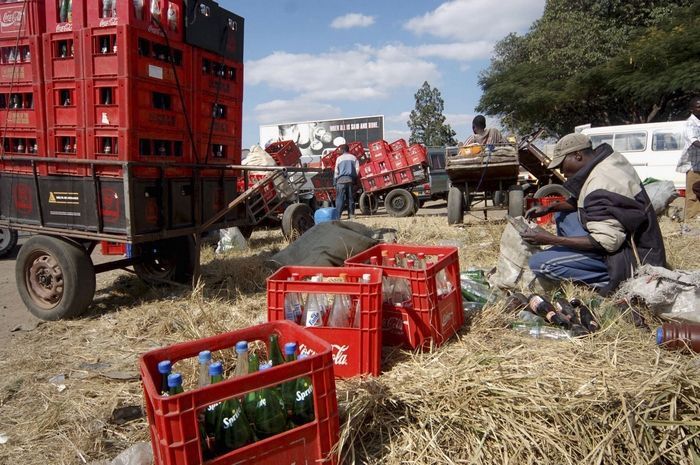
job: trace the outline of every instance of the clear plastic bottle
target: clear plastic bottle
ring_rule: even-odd
[[[298,292],[290,292],[285,295],[284,307],[285,315],[285,319],[296,322],[298,324],[300,323],[303,311],[302,304],[302,299]],[[299,273],[293,273],[287,281],[297,281],[299,277]]]
[[[209,367],[212,361],[212,356],[210,351],[205,350],[198,353],[198,359],[199,377],[198,386],[202,387],[210,384],[210,378]]]
[[[246,375],[249,371],[249,363],[248,354],[249,346],[247,341],[238,341],[235,348],[237,357],[236,364],[233,375],[234,378]]]
[[[328,317],[327,326],[332,327],[350,327],[350,318],[351,300],[348,295],[341,294],[337,294],[334,299],[332,308]],[[341,282],[347,282],[347,274],[342,272],[339,276]]]

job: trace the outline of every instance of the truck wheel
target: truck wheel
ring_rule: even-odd
[[[462,191],[457,187],[451,186],[448,193],[447,208],[448,225],[459,224],[463,223],[464,213],[464,196]]]
[[[520,186],[514,186],[509,189],[508,195],[508,213],[511,217],[515,217],[522,216],[524,212],[524,192]]]
[[[309,229],[315,225],[313,213],[307,204],[295,203],[286,208],[284,211],[281,225],[283,234],[286,239],[292,241],[300,236]]]
[[[39,235],[29,238],[20,250],[16,260],[15,276],[19,294],[29,311],[35,316],[44,320],[56,320],[78,316],[86,310],[92,301],[95,290],[95,271],[87,251],[76,243],[62,238]]]
[[[138,277],[148,284],[154,286],[166,285],[171,282],[186,284],[191,282],[195,263],[195,246],[193,238],[189,236],[183,236],[175,238],[165,239],[135,246],[135,256],[141,258],[140,262],[134,264],[134,269]]]
[[[550,196],[559,195],[567,198],[571,196],[571,193],[565,188],[561,185],[557,184],[548,184],[538,189],[534,195],[534,198],[540,198]]]
[[[404,189],[394,189],[386,195],[384,203],[388,214],[393,217],[404,217],[413,216],[415,213],[415,200],[412,194],[408,191]]]
[[[359,207],[362,214],[367,216],[375,214],[377,212],[379,205],[378,199],[374,195],[364,192],[360,195],[359,202]]]
[[[16,230],[5,228],[0,230],[0,258],[4,257],[11,253],[14,248],[17,244],[18,240],[18,234]]]

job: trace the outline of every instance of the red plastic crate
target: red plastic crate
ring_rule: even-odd
[[[3,132],[0,140],[4,162],[0,171],[12,173],[33,174],[32,163],[13,161],[13,157],[26,157],[30,156],[45,157],[47,153],[48,147],[46,143],[46,135],[44,130],[24,130],[10,129]],[[46,164],[42,163],[36,163],[38,175],[45,175],[47,168]]]
[[[390,172],[392,169],[392,167],[390,162],[391,161],[387,158],[382,161],[377,161],[373,162],[376,168],[377,174],[382,173]]]
[[[60,158],[64,158],[70,160],[84,160],[86,147],[85,140],[85,131],[82,129],[70,128],[50,128],[47,133],[49,152],[49,157]],[[73,164],[56,162],[54,163],[48,163],[48,174],[53,175],[87,176],[87,165],[81,164]]]
[[[316,189],[333,189],[334,187],[333,181],[334,175],[333,171],[329,170],[325,170],[316,174],[311,178],[312,184]]]
[[[337,159],[339,157],[339,153],[336,150],[321,157],[321,167],[325,169],[329,169],[334,170]]]
[[[202,134],[197,139],[197,154],[199,158],[199,163],[214,164],[218,164],[241,165],[241,139],[234,137],[230,137],[212,136],[211,143],[207,144],[209,138],[207,134]]]
[[[407,168],[400,169],[393,172],[393,176],[396,184],[398,185],[410,183],[414,181],[414,175],[411,167],[405,167]]]
[[[370,155],[371,161],[377,162],[384,161],[388,156],[392,152],[391,147],[385,140],[379,140],[381,141],[376,141],[369,144]]]
[[[365,153],[364,148],[361,142],[352,142],[346,145],[348,145],[348,152],[354,155],[355,155],[356,158],[360,159],[364,159],[365,157]]]
[[[270,202],[276,197],[277,193],[275,186],[273,181],[269,181],[263,185],[261,191],[262,195],[266,202]],[[248,188],[252,187],[258,182],[265,178],[268,174],[258,174],[248,173]],[[237,183],[238,192],[245,192],[245,182],[243,178],[240,178]]]
[[[60,8],[61,0],[46,0],[46,32],[67,32],[84,28],[86,25],[86,0],[71,0],[71,6],[70,21],[61,21],[60,14]]]
[[[364,192],[370,192],[377,191],[384,188],[384,177],[381,175],[376,175],[374,176],[370,176],[359,178],[362,186]]]
[[[534,199],[536,205],[548,206],[556,202],[563,201],[566,199],[563,196],[556,195],[550,196],[542,197],[538,199]],[[537,224],[541,225],[554,224],[554,213],[550,213],[543,216],[536,218]]]
[[[18,37],[23,38],[44,33],[45,17],[45,7],[43,1],[31,0],[25,1],[10,2],[0,4],[0,38],[17,39]]]
[[[56,81],[45,84],[47,103],[47,123],[49,128],[66,127],[85,127],[85,95],[83,86],[85,81]]]
[[[278,142],[275,142],[266,147],[265,151],[274,159],[278,166],[295,166],[298,164],[301,157],[301,152],[294,142],[290,141],[282,141]]]
[[[125,255],[126,253],[126,244],[117,242],[101,241],[101,253],[106,256]]]
[[[211,132],[213,136],[234,137],[240,137],[242,130],[242,112],[241,99],[235,98],[216,97],[206,93],[198,92],[192,92],[189,108],[194,109],[190,116],[190,120],[195,132],[203,135],[207,135]]]
[[[373,176],[379,173],[379,171],[375,163],[370,161],[366,162],[360,166],[360,171],[361,177]]]
[[[420,253],[434,257],[434,263],[425,269],[409,269],[380,266],[383,270],[385,276],[403,278],[410,282],[412,294],[412,307],[396,307],[385,305],[383,309],[383,345],[402,346],[413,349],[429,347],[431,343],[437,348],[461,328],[464,322],[463,317],[458,250],[453,247],[437,247],[395,244],[380,244],[350,258],[345,261],[346,266],[366,269],[372,267],[369,263],[370,257],[377,256],[381,263],[381,254],[385,249],[392,258],[399,252],[404,252],[410,256]],[[446,277],[452,286],[452,291],[442,297],[438,295],[436,276],[441,270],[445,270]],[[443,254],[443,258],[438,261],[437,256]]]
[[[323,188],[321,189],[314,189],[314,196],[317,202],[327,202],[331,203],[331,204],[335,202],[335,188]]]
[[[381,371],[381,321],[382,271],[377,269],[330,267],[283,267],[267,279],[268,321],[285,320],[284,301],[286,293],[295,292],[305,295],[309,294],[344,295],[351,296],[353,309],[359,299],[361,308],[360,321],[360,328],[319,327],[305,328],[330,343],[333,348],[334,370],[336,377],[345,378],[361,375],[379,375]],[[332,282],[327,279],[338,278],[341,273],[346,273],[348,282]],[[322,273],[324,281],[320,283],[309,280],[318,273]],[[370,283],[359,283],[364,273],[370,274],[371,278]],[[288,281],[293,273],[298,273],[300,280]],[[314,353],[305,347],[299,346],[300,353]]]
[[[397,170],[408,167],[407,159],[404,155],[403,151],[397,151],[391,153],[388,160],[392,170]]]
[[[190,75],[194,77],[194,86],[200,92],[224,98],[234,98],[242,100],[243,92],[243,64],[202,49],[197,48],[193,48],[193,67]]]
[[[384,188],[387,188],[395,185],[396,181],[393,175],[393,173],[389,172],[384,172],[377,176],[381,178],[381,182]]]
[[[6,85],[0,86],[0,128],[5,129],[16,129],[41,130],[46,127],[45,116],[45,108],[44,92],[40,84],[32,85]]]
[[[150,80],[122,78],[114,79],[94,79],[87,82],[85,94],[86,100],[87,126],[96,128],[135,129],[150,131],[182,131],[186,134],[185,112],[179,92],[175,86],[156,83]],[[186,106],[191,102],[190,92],[185,89],[181,89]]]
[[[206,463],[215,465],[250,464],[274,465],[309,464],[327,459],[330,465],[338,463],[331,451],[338,439],[339,425],[331,348],[328,343],[305,329],[287,321],[279,321],[154,350],[142,355],[139,362],[155,465],[199,465],[203,463],[197,417],[203,409],[212,404],[304,376],[311,377],[313,388],[315,420],[293,429],[243,447]],[[305,359],[280,365],[265,371],[251,374],[171,396],[160,396],[158,391],[160,377],[156,365],[163,360],[177,361],[196,357],[201,350],[217,351],[230,349],[237,341],[266,341],[273,332],[279,335],[280,345],[294,341],[316,353]]]
[[[398,139],[390,144],[391,150],[393,152],[401,152],[405,149],[409,147],[404,139]]]
[[[416,165],[422,165],[427,164],[427,150],[423,145],[419,144],[413,144],[405,150],[405,154],[409,165],[413,166]]]
[[[69,32],[47,33],[42,36],[43,44],[43,48],[44,76],[46,81],[67,80],[79,80],[83,78],[83,50],[80,33],[79,31],[67,31]]]
[[[184,15],[185,11],[182,0],[153,0],[143,1],[142,11],[136,11],[134,0],[111,0],[111,10],[109,1],[106,10],[104,0],[93,0],[88,3],[87,14],[87,27],[105,27],[129,25],[131,27],[141,29],[162,37],[168,36],[169,41],[182,42],[184,31]],[[152,10],[153,1],[157,2],[159,14],[152,16]],[[171,7],[174,14],[169,22],[169,11]],[[162,29],[157,26],[160,22]]]
[[[38,84],[44,81],[43,74],[41,41],[40,36],[33,36],[25,38],[0,39],[0,84],[5,85],[9,85]]]
[[[99,28],[87,28],[82,31],[84,70],[87,78],[109,78],[126,77],[150,80],[154,82],[174,85],[178,83],[181,88],[192,88],[191,68],[192,48],[180,43],[166,43],[164,38],[144,31],[126,26],[114,26]]]

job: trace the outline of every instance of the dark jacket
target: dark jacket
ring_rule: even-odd
[[[666,267],[665,247],[656,215],[650,200],[635,170],[625,157],[612,149],[609,144],[603,144],[595,150],[595,157],[583,168],[563,184],[573,194],[569,202],[577,206],[581,223],[584,227],[606,252],[606,260],[610,281],[608,285],[600,290],[601,295],[609,295],[618,287],[621,282],[631,277],[638,263],[633,250],[634,243],[640,263]]]

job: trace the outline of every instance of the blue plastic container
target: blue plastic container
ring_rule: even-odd
[[[318,224],[339,219],[336,208],[328,207],[326,208],[320,208],[315,211],[314,216],[314,220],[316,224]]]

